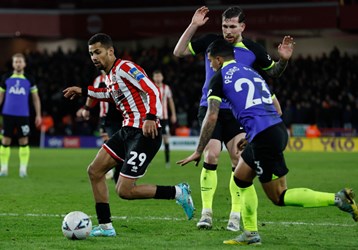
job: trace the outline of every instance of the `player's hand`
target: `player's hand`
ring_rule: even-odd
[[[295,43],[293,38],[290,36],[285,36],[283,39],[282,43],[279,44],[278,48],[278,52],[281,60],[283,60],[288,61],[291,57],[293,53]]]
[[[82,116],[82,111],[85,109],[81,108],[76,112],[76,117],[81,118]]]
[[[100,133],[101,139],[102,137],[103,142],[105,142],[109,140],[109,136],[108,133],[104,132],[105,133]]]
[[[40,116],[36,116],[35,119],[35,125],[37,128],[41,128],[42,121],[42,117],[39,115]]]
[[[143,134],[143,135],[147,137],[152,137],[150,138],[155,139],[156,136],[158,136],[158,132],[156,124],[156,121],[152,120],[145,120],[142,128]]]
[[[201,159],[201,154],[196,151],[193,154],[186,158],[178,161],[175,163],[178,164],[182,166],[183,166],[190,162],[195,161],[195,166],[199,166],[198,165]]]
[[[63,89],[64,97],[66,98],[70,98],[68,99],[72,100],[77,97],[82,95],[82,89],[80,87],[72,86],[73,87],[69,87],[64,90]]]
[[[171,115],[171,119],[170,119],[172,124],[175,124],[177,121],[177,119],[175,115]]]
[[[248,141],[244,138],[240,139],[241,140],[237,143],[237,147],[239,151],[245,150],[244,149],[248,143]]]
[[[201,6],[203,7],[198,8],[195,12],[192,18],[192,22],[191,23],[192,25],[203,26],[209,19],[209,17],[206,17],[206,16],[209,11],[209,9],[205,6]]]
[[[90,111],[85,109],[83,109],[81,115],[84,119],[85,120],[89,120],[90,118]]]

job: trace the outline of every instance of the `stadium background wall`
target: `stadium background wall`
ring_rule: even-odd
[[[297,152],[358,152],[358,137],[325,137],[315,138],[293,137],[290,136],[286,151]],[[101,138],[93,136],[45,136],[45,137],[40,146],[40,147],[45,148],[97,148],[101,146],[102,142]],[[170,139],[170,148],[173,150],[195,150],[198,143],[198,137],[180,137],[172,136]],[[163,150],[162,146],[161,150]]]

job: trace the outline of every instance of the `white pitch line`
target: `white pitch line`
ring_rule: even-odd
[[[289,222],[281,221],[262,221],[258,223],[261,224],[268,224],[289,225],[293,225],[316,226],[321,226],[325,227],[329,226],[342,227],[352,227],[356,226],[354,223],[350,224],[327,223],[313,223],[301,222],[293,221]],[[147,216],[143,217],[137,216],[113,216],[110,218],[114,219],[123,220],[142,220],[165,221],[182,221],[186,220],[185,218],[165,217],[161,217]],[[0,218],[1,216],[6,217],[58,217],[62,218],[66,215],[64,214],[40,214],[28,213],[24,214],[12,213],[0,213]],[[228,221],[226,220],[217,220],[220,221]],[[94,216],[89,216],[92,217],[96,217]]]

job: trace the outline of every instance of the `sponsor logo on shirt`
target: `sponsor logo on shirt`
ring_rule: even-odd
[[[26,95],[26,91],[25,88],[20,86],[20,81],[17,80],[15,85],[10,87],[9,92],[10,94],[21,95]]]
[[[135,79],[138,81],[143,78],[144,78],[144,77],[143,73],[136,68],[131,68],[129,71],[130,75]]]

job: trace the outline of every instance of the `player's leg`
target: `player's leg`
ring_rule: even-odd
[[[151,198],[158,199],[175,199],[183,208],[189,220],[193,217],[194,207],[190,192],[189,184],[183,183],[173,186],[162,186],[150,184],[146,184],[136,185],[136,180],[144,176],[148,167],[148,166],[160,148],[162,138],[161,133],[154,139],[145,137],[140,129],[127,128],[128,131],[126,139],[127,153],[116,187],[116,192],[121,198],[130,200],[135,199],[147,199]]]
[[[19,139],[19,159],[20,163],[19,176],[22,177],[26,177],[27,175],[27,171],[30,155],[30,147],[28,143],[28,137],[22,137],[20,138]]]
[[[202,206],[201,217],[196,225],[199,229],[203,228],[208,229],[212,228],[212,216],[213,212],[212,208],[214,196],[217,186],[217,166],[219,156],[222,149],[221,134],[221,125],[220,120],[218,120],[212,136],[203,153],[204,157],[203,167],[201,171],[200,178],[201,196],[202,202]],[[206,107],[200,107],[199,109],[198,118],[200,126],[201,126],[206,114]]]
[[[226,147],[229,153],[232,165],[232,173],[230,177],[229,186],[229,188],[231,196],[231,209],[229,218],[227,226],[227,229],[231,231],[239,231],[240,229],[240,217],[241,207],[239,187],[236,184],[234,180],[234,175],[235,167],[237,166],[239,157],[241,153],[238,149],[237,145],[240,140],[244,138],[245,138],[245,133],[240,133],[235,136],[227,143],[226,142]]]
[[[95,203],[95,207],[99,226],[93,228],[91,232],[90,236],[105,236],[109,237],[117,235],[113,227],[111,219],[111,214],[110,210],[109,201],[108,189],[105,177],[106,172],[114,166],[116,162],[108,152],[102,147],[97,154],[95,158],[89,166],[88,169],[88,173],[90,180],[94,197]]]
[[[164,150],[165,156],[165,164],[166,168],[170,168],[170,154],[169,139],[169,135],[167,134],[165,135],[163,135]]]
[[[295,188],[287,189],[286,182],[286,177],[284,176],[266,183],[263,183],[262,185],[266,194],[275,205],[282,206],[314,207],[319,207],[336,206],[343,211],[350,213],[356,222],[358,219],[358,209],[355,201],[354,200],[354,192],[350,189],[346,188],[336,193],[321,192],[306,188]]]
[[[2,143],[0,147],[0,153],[1,167],[0,176],[7,176],[8,174],[8,168],[11,152],[11,148],[10,148],[12,140],[13,132],[16,125],[15,117],[11,116],[3,115],[3,132]]]
[[[203,166],[200,177],[201,194],[202,204],[201,218],[197,224],[198,229],[208,229],[212,228],[212,217],[213,211],[212,209],[214,196],[217,186],[217,164],[220,153],[222,148],[222,144],[220,140],[214,139],[210,139],[210,140],[205,149],[203,153],[204,155],[204,161]]]
[[[162,135],[164,147],[165,163],[166,168],[170,168],[170,155],[169,138],[170,134],[169,125],[169,121],[167,120],[161,120],[162,130]]]
[[[19,141],[18,139],[19,145],[19,159],[20,163],[19,174],[20,177],[26,177],[27,175],[27,170],[30,157],[30,149],[28,136],[30,135],[30,122],[29,117],[16,117],[18,125],[17,127],[18,129],[18,133]]]
[[[11,137],[3,136],[2,141],[2,143],[0,147],[0,153],[1,167],[0,176],[7,176],[8,174],[8,168],[11,151],[10,144],[11,146]]]
[[[257,214],[258,200],[256,192],[253,184],[253,180],[256,175],[255,171],[246,163],[242,157],[239,160],[238,165],[235,170],[234,180],[236,184],[239,188],[241,203],[242,204],[241,211],[241,216],[244,228],[244,232],[237,237],[233,239],[227,240],[224,241],[224,244],[251,245],[257,245],[261,244],[261,239],[258,233],[257,218]]]
[[[230,177],[229,186],[230,193],[231,197],[231,210],[229,220],[228,219],[227,229],[231,231],[240,231],[240,216],[241,206],[239,189],[235,182],[233,177],[235,168],[237,166],[241,153],[237,146],[240,140],[244,139],[246,135],[242,125],[237,121],[233,115],[231,110],[222,109],[220,112],[219,117],[222,121],[222,137],[229,154],[231,160],[232,174]]]

